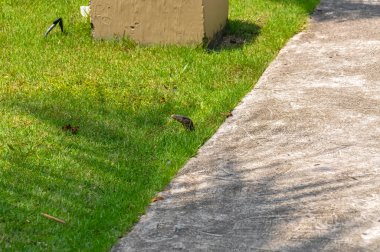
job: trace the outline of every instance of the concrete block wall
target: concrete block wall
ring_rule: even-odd
[[[224,27],[228,18],[228,0],[91,0],[91,21],[93,25],[93,34],[94,38],[108,39],[113,38],[118,38],[126,36],[139,43],[144,44],[197,44],[201,43],[205,40],[211,41]]]

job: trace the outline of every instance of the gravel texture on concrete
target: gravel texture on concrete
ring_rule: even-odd
[[[185,166],[161,195],[165,200],[152,203],[147,212],[129,234],[120,240],[112,251],[360,251],[380,251],[380,1],[324,0],[313,15],[309,28],[292,39],[266,71],[252,92],[248,94],[216,133]]]

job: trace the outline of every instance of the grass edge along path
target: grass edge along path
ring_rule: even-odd
[[[104,251],[109,249],[137,220],[156,193],[164,188],[180,168],[217,129],[231,110],[252,87],[289,38],[304,27],[309,14],[317,4],[318,0],[231,0],[228,36],[246,39],[245,45],[227,45],[219,50],[208,51],[200,47],[157,46],[143,47],[126,40],[112,41],[95,41],[91,39],[89,22],[79,15],[79,6],[88,4],[88,0],[55,2],[45,1],[0,0],[0,250],[9,251]],[[170,118],[170,114],[185,114],[194,120],[196,130],[190,133]],[[42,34],[56,17],[63,17],[66,33],[62,34],[55,28],[46,39]]]

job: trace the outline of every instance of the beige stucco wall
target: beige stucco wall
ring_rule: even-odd
[[[212,39],[216,33],[223,29],[226,24],[226,22],[228,17],[228,13],[229,5],[228,0],[203,0],[204,12],[204,31],[207,38]]]
[[[210,39],[216,31],[221,28],[228,16],[228,0],[92,0],[91,7],[91,21],[94,27],[93,34],[94,38],[110,38],[127,36],[139,43],[148,44],[156,43],[161,44],[190,44],[201,43],[205,36]]]

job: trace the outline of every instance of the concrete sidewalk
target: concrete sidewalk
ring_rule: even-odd
[[[152,204],[147,213],[129,234],[114,247],[114,251],[171,251],[175,250],[196,251],[380,251],[380,1],[325,0],[317,9],[308,30],[294,37],[281,52],[262,77],[252,92],[248,94],[214,136],[200,150],[198,156],[190,160],[162,195],[166,199]]]

